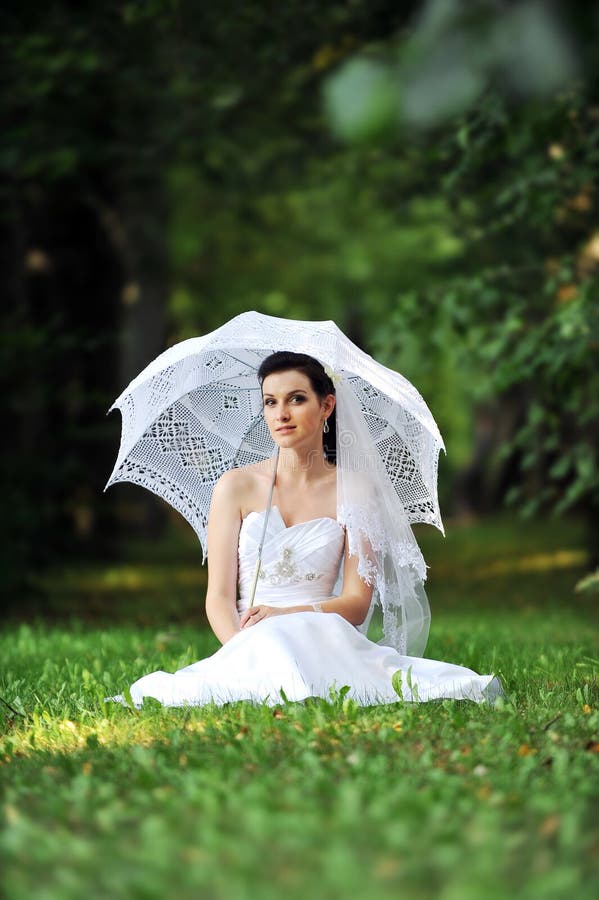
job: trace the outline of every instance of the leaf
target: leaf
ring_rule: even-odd
[[[401,699],[404,699],[402,690],[403,674],[401,669],[399,669],[393,673],[391,681],[392,681],[392,686],[395,691]]]
[[[524,743],[517,749],[518,756],[525,757],[530,755],[534,755],[538,752],[537,749],[532,747],[526,743]]]
[[[589,573],[585,577],[578,581],[575,587],[575,592],[580,593],[599,594],[599,568],[593,572]]]
[[[565,452],[549,469],[549,476],[556,479],[561,479],[569,472],[572,467],[572,457]]]
[[[395,123],[398,103],[398,89],[392,78],[389,68],[383,64],[366,59],[354,59],[344,65],[325,82],[324,93],[325,106],[333,132],[343,139],[349,141],[368,141],[386,134]]]
[[[124,701],[125,699],[125,704],[130,711],[137,713],[138,711],[135,706],[133,702],[129,686],[126,686],[123,690],[122,694]]]

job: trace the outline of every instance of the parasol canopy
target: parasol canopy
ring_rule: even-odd
[[[311,355],[343,378],[358,402],[374,445],[410,523],[431,523],[444,533],[437,496],[438,453],[445,447],[437,425],[422,396],[404,376],[380,364],[350,341],[333,321],[302,321],[274,317],[252,311],[240,314],[209,334],[180,342],[159,355],[128,386],[110,408],[122,411],[122,430],[119,454],[106,488],[122,481],[142,485],[168,502],[188,520],[196,532],[206,557],[206,527],[213,487],[224,471],[271,457],[276,449],[262,414],[262,396],[256,373],[263,359],[275,351],[288,350]],[[352,436],[337,432],[337,447]]]

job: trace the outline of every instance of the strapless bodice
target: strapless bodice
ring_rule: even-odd
[[[320,517],[287,527],[277,506],[272,506],[268,520],[262,555],[262,561],[256,589],[255,602],[274,606],[287,606],[314,601],[331,596],[338,575],[344,547],[344,529],[334,518]],[[264,525],[265,511],[249,513],[242,521],[239,537],[238,553],[239,593],[238,609],[242,612],[248,605],[258,548]]]

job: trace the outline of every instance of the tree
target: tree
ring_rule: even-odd
[[[388,34],[397,15],[391,2],[336,4],[325,10],[316,1],[267,5],[230,0],[219,6],[130,0],[117,6],[58,2],[40,9],[27,3],[5,8],[1,40],[4,90],[0,104],[4,126],[0,151],[0,225],[5,281],[2,352],[14,443],[4,451],[3,522],[11,525],[2,544],[2,561],[16,582],[53,559],[101,550],[115,536],[115,516],[133,505],[99,497],[118,443],[118,420],[104,418],[109,403],[139,369],[165,347],[167,326],[174,327],[167,310],[179,248],[171,245],[172,197],[182,172],[191,172],[191,183],[204,185],[198,218],[207,220],[212,206],[229,208],[238,225],[248,219],[265,189],[301,178],[311,141],[330,142],[313,118],[313,87],[320,70],[313,58],[327,41],[340,46],[349,31],[351,47],[374,34]],[[205,287],[195,307],[196,327],[204,331],[228,308],[208,293]],[[159,507],[152,502],[141,511],[144,520]],[[181,290],[180,278],[175,288],[175,315]],[[138,508],[146,496],[136,490]]]
[[[500,457],[517,461],[522,483],[509,485],[507,500],[519,504],[524,516],[550,507],[557,515],[573,507],[585,511],[589,520],[589,546],[595,560],[599,551],[599,371],[595,362],[599,336],[599,234],[596,230],[594,175],[599,134],[595,62],[590,50],[596,30],[580,8],[571,9],[570,32],[547,8],[532,2],[503,8],[480,2],[468,6],[433,0],[402,42],[379,45],[374,56],[351,60],[331,77],[326,94],[333,129],[340,135],[364,146],[394,146],[398,135],[419,145],[422,171],[431,194],[443,196],[450,214],[450,231],[463,242],[458,271],[410,296],[402,296],[380,340],[381,351],[393,359],[414,335],[434,358],[447,357],[442,345],[453,344],[451,371],[459,369],[468,377],[460,382],[474,401],[516,406],[513,433],[501,435]],[[362,78],[360,116],[351,108],[350,95]],[[585,63],[581,72],[575,70],[573,45]],[[386,61],[394,53],[399,64]]]

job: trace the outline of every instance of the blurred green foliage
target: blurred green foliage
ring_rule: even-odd
[[[580,51],[581,67],[573,50],[574,28],[568,29],[548,5],[529,1],[507,7],[478,1],[465,5],[451,0],[428,0],[407,36],[367,48],[367,54],[344,63],[325,85],[325,103],[335,133],[361,146],[403,148],[405,139],[415,142],[420,152],[420,177],[435,197],[445,199],[444,227],[461,241],[452,272],[428,279],[423,289],[398,296],[387,321],[381,324],[374,344],[389,362],[428,356],[415,379],[427,397],[435,398],[442,427],[452,444],[452,430],[469,427],[455,410],[471,411],[481,401],[491,402],[498,416],[502,399],[517,397],[517,421],[502,439],[497,459],[516,458],[522,479],[508,487],[507,499],[528,515],[550,506],[557,515],[582,501],[589,512],[595,556],[599,551],[599,232],[596,226],[596,183],[599,112],[596,90],[596,71]],[[585,18],[573,7],[571,25]]]
[[[444,509],[492,510],[506,493],[522,510],[575,508],[598,522],[597,248],[595,179],[599,121],[597,112],[596,17],[583,3],[548,10],[544,4],[393,3],[374,0],[322,5],[314,0],[267,5],[230,0],[216,6],[129,1],[117,7],[57,2],[41,10],[25,4],[11,10],[0,38],[5,85],[0,107],[5,124],[0,145],[0,230],[5,292],[1,355],[14,438],[3,452],[3,538],[0,558],[9,582],[55,559],[117,550],[126,531],[145,528],[152,516],[123,487],[101,496],[117,448],[119,421],[103,414],[122,387],[167,343],[210,330],[245,308],[300,318],[332,318],[359,344],[408,376],[424,395],[440,425],[449,452],[440,469]]]
[[[537,95],[546,97],[570,83],[578,73],[578,63],[571,37],[552,5],[535,0],[525,0],[512,4],[491,3],[486,0],[425,0],[411,22],[407,34],[401,38],[367,47],[362,57],[349,60],[325,85],[325,97],[332,126],[340,137],[350,140],[362,140],[396,132],[412,133],[446,124],[454,127],[456,115],[467,112],[480,103],[489,87],[508,97],[525,98]]]

